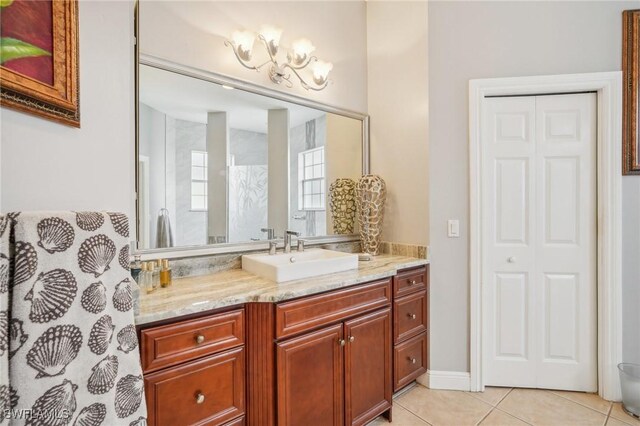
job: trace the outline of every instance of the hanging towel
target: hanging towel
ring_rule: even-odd
[[[132,290],[137,284],[131,279],[129,268],[129,222],[126,215],[118,213],[82,212],[21,212],[0,216],[0,410],[0,424],[53,426],[72,425],[110,426],[121,425],[146,425],[146,410],[143,379],[134,320]]]
[[[165,208],[161,208],[157,220],[156,244],[156,248],[164,248],[173,247],[173,236],[170,222],[170,218],[169,211]]]

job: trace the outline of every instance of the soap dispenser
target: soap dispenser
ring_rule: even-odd
[[[163,288],[168,287],[172,284],[172,273],[171,269],[169,265],[169,260],[167,259],[163,259],[162,262],[162,268],[160,272],[160,283]]]

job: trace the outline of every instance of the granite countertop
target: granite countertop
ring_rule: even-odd
[[[172,286],[158,289],[150,294],[140,293],[139,310],[135,316],[135,323],[139,325],[250,302],[278,302],[350,286],[395,275],[399,270],[428,264],[428,260],[402,256],[384,254],[375,257],[370,261],[359,262],[359,268],[355,270],[280,283],[265,279],[240,269],[234,269],[205,275],[175,279]]]

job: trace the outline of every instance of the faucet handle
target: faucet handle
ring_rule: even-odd
[[[297,251],[300,252],[304,252],[305,248],[305,246],[306,240],[302,239],[298,239],[297,242]]]
[[[269,254],[271,255],[275,255],[276,253],[278,240],[274,239],[270,239],[272,240],[269,240]]]
[[[273,240],[275,232],[273,228],[261,228],[261,232],[266,233],[267,233],[267,239],[269,240]]]

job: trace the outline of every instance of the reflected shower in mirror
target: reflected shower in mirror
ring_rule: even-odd
[[[231,90],[212,82],[146,65],[140,65],[139,80],[138,169],[138,249],[147,249],[255,241],[269,238],[268,230],[273,228],[275,237],[282,237],[285,230],[294,230],[307,238],[332,234],[331,217],[328,207],[328,186],[337,178],[359,178],[362,174],[362,121],[352,118],[240,90]]]

